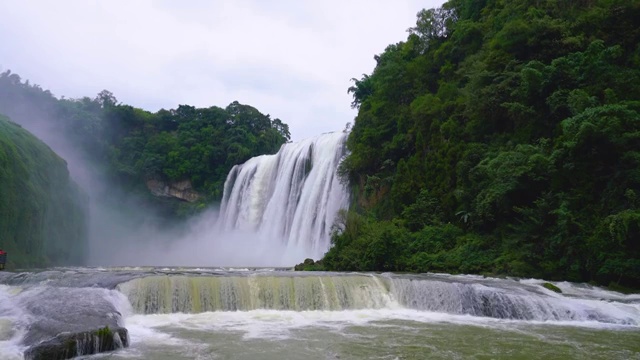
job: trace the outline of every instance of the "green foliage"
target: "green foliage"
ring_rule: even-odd
[[[65,161],[60,158],[43,143],[18,125],[9,121],[5,116],[0,117],[0,248],[8,252],[8,268],[70,264],[80,264],[84,253],[86,217],[86,198],[70,179]]]
[[[207,200],[216,200],[221,197],[224,180],[231,167],[243,162],[256,155],[276,152],[289,138],[288,126],[277,119],[272,120],[269,115],[263,115],[253,107],[234,102],[225,109],[214,107],[201,109],[183,105],[174,110],[168,111],[162,110],[155,114],[149,113],[123,105],[114,106],[105,111],[105,117],[108,121],[116,123],[118,128],[123,128],[125,132],[113,141],[109,164],[124,181],[134,184],[140,184],[149,179],[158,179],[170,181],[190,180],[195,188],[206,195]]]
[[[183,217],[202,209],[204,205],[221,198],[225,178],[232,167],[258,155],[275,153],[290,137],[288,125],[261,113],[253,107],[234,102],[224,109],[218,107],[200,108],[181,104],[177,109],[163,110],[153,113],[119,103],[112,93],[104,90],[93,99],[87,97],[80,99],[57,99],[49,92],[23,81],[18,75],[6,71],[0,75],[0,113],[5,113],[19,123],[37,121],[38,125],[50,129],[59,138],[69,139],[74,152],[87,159],[97,173],[115,188],[122,189],[130,197],[137,195],[139,203],[152,204],[152,208],[161,209],[171,217]],[[173,182],[188,180],[203,197],[199,202],[187,205],[177,201],[170,202],[152,197],[144,184],[150,180]]]
[[[303,261],[305,262],[295,265],[294,270],[297,271],[324,271],[324,266],[322,261],[321,260],[317,261],[313,261],[315,260],[308,258]]]
[[[470,272],[530,276],[632,286],[640,284],[640,200],[640,46],[640,1],[602,0],[574,1],[529,0],[497,1],[449,0],[442,8],[420,11],[406,41],[388,46],[384,53],[375,56],[377,65],[372,74],[366,74],[349,89],[359,110],[347,144],[351,152],[339,170],[351,184],[357,200],[350,211],[342,215],[330,250],[323,259],[326,269]]]

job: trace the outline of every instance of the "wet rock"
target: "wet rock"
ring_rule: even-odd
[[[56,360],[69,359],[77,356],[94,354],[98,353],[111,351],[129,346],[129,339],[127,329],[122,327],[114,328],[105,327],[96,330],[71,333],[63,333],[58,335],[52,339],[42,342],[29,348],[24,354],[25,360]]]
[[[125,301],[123,295],[117,291],[99,288],[62,288],[46,286],[38,286],[26,290],[16,295],[15,302],[19,307],[24,319],[25,334],[21,342],[27,349],[24,354],[25,359],[64,359],[101,352],[110,351],[129,345],[127,330],[123,327],[121,311],[116,305]]]

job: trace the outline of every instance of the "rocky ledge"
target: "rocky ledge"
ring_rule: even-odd
[[[170,197],[179,199],[183,201],[192,202],[198,201],[201,197],[199,193],[194,190],[190,181],[186,180],[175,182],[165,182],[160,180],[152,179],[146,182],[146,186],[154,196],[163,197]]]
[[[96,330],[71,333],[62,333],[51,339],[30,347],[24,354],[25,360],[58,360],[69,359],[77,356],[94,354],[98,353],[111,351],[129,346],[129,340],[127,328],[120,327],[114,328],[105,327]]]
[[[51,286],[39,286],[23,290],[12,300],[25,319],[24,325],[26,330],[21,342],[26,349],[23,357],[28,360],[36,360],[43,359],[52,360],[67,359],[79,356],[111,351],[129,346],[128,330],[123,327],[122,315],[116,306],[122,301],[121,294],[113,290],[98,288],[62,288]]]

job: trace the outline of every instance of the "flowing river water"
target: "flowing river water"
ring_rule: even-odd
[[[152,268],[55,268],[42,271],[0,274],[0,359],[22,359],[26,348],[60,332],[117,323],[129,329],[130,347],[86,358],[99,359],[515,359],[640,359],[640,295],[626,295],[583,284],[555,283],[564,293],[558,294],[541,287],[542,281],[431,274],[415,275],[347,273],[311,273],[287,271],[282,269]]]

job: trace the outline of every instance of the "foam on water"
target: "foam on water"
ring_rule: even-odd
[[[615,291],[607,290],[603,288],[586,284],[579,284],[564,281],[560,282],[550,282],[561,289],[563,295],[567,296],[600,300],[605,300],[618,301],[633,304],[640,304],[640,294],[623,294]],[[536,279],[525,279],[520,281],[522,284],[530,284],[541,285],[549,281],[547,281]]]
[[[172,328],[206,332],[240,332],[244,339],[268,339],[281,340],[294,337],[297,329],[312,327],[330,329],[336,331],[352,326],[374,326],[386,327],[388,321],[400,321],[405,323],[446,324],[462,326],[474,326],[508,330],[521,325],[566,326],[599,329],[635,329],[635,326],[611,324],[594,321],[575,322],[571,321],[527,321],[499,319],[466,315],[458,315],[398,308],[398,309],[373,309],[338,311],[292,311],[258,310],[231,312],[210,312],[194,314],[177,313],[173,314],[136,315],[126,318],[126,325],[131,329],[132,341],[137,340],[144,342],[166,344],[166,340],[176,346],[182,345],[180,341],[161,331]]]
[[[595,359],[632,359],[637,344],[620,342],[610,344],[611,338],[638,339],[638,327],[597,322],[525,321],[449,314],[398,308],[394,309],[371,309],[336,311],[295,311],[253,310],[249,311],[134,315],[126,319],[126,325],[132,333],[132,347],[119,352],[115,358],[204,359],[231,358],[251,359],[256,358],[280,359],[285,358],[332,359],[387,358],[391,353],[400,358],[448,358],[453,359],[481,357],[486,358],[531,358],[537,346],[545,346],[546,355],[554,355],[554,350],[562,350],[564,355],[540,358],[582,358],[589,353]],[[431,357],[422,353],[424,346],[431,347]],[[615,356],[603,356],[607,351]],[[526,346],[528,350],[520,350],[520,346]],[[590,349],[581,350],[584,345]],[[597,340],[603,337],[602,344]]]
[[[23,359],[23,354],[25,347],[20,343],[25,333],[25,327],[28,317],[15,301],[15,297],[22,289],[12,286],[0,285],[0,359],[6,360],[19,359]]]

